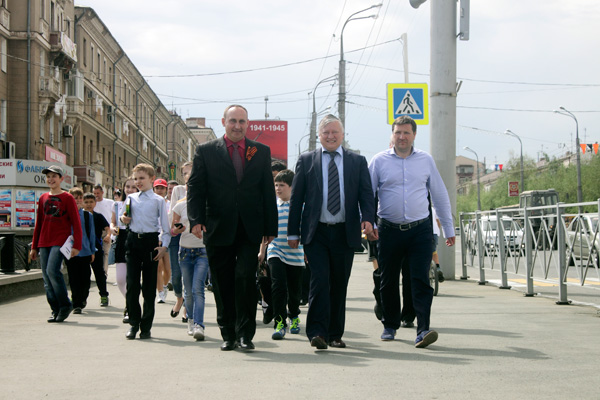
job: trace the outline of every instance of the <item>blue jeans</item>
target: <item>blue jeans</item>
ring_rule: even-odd
[[[184,300],[187,314],[189,318],[193,317],[194,323],[201,325],[204,329],[205,290],[205,283],[208,270],[208,263],[207,254],[205,248],[186,248],[180,247],[179,254],[179,263],[183,279],[184,293]]]
[[[61,269],[62,264],[64,257],[60,251],[60,246],[54,246],[52,247],[43,247],[39,249],[40,259],[45,291],[46,291],[47,300],[54,314],[56,314],[61,310],[65,310],[72,307],[68,294],[67,287]]]
[[[171,238],[170,244],[168,249],[171,267],[171,281],[173,288],[174,293],[177,298],[182,298],[182,275],[179,263],[178,253],[179,251],[180,234]]]

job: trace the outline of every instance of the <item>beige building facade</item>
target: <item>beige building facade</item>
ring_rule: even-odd
[[[35,160],[56,160],[73,167],[78,185],[88,189],[97,184],[103,185],[107,196],[112,194],[113,188],[122,186],[136,164],[144,162],[154,166],[158,177],[168,179],[170,165],[175,167],[191,159],[198,142],[179,116],[167,110],[97,14],[92,8],[74,6],[73,0],[0,0],[0,139],[4,158],[15,158]],[[169,148],[173,133],[186,145]]]

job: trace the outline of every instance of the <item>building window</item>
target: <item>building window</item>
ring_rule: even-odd
[[[8,132],[7,131],[7,101],[5,100],[1,100],[0,105],[0,131],[4,133]]]
[[[54,112],[52,112],[50,117],[49,124],[49,133],[50,137],[49,139],[50,145],[54,146],[54,124],[55,120],[54,116]]]
[[[88,164],[87,159],[87,155],[86,148],[87,150],[86,144],[87,140],[85,135],[83,136],[82,145],[82,154],[83,164]]]
[[[0,45],[1,58],[1,62],[0,64],[2,72],[7,72],[7,42],[6,38],[2,37],[1,36]]]
[[[87,68],[87,42],[86,38],[83,38],[83,63]]]
[[[90,60],[91,64],[90,69],[91,72],[95,72],[94,69],[94,46],[92,45],[90,45]]]
[[[45,20],[46,18],[46,0],[41,0],[41,18]]]
[[[40,130],[39,132],[40,142],[43,142],[45,139],[45,118],[41,117],[43,118],[40,118]]]
[[[56,31],[55,16],[55,3],[52,1],[50,4],[50,21],[51,31]]]

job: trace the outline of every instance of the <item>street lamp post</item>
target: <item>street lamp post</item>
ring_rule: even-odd
[[[566,116],[570,117],[575,120],[576,126],[576,157],[577,179],[577,202],[579,203],[583,202],[583,200],[581,174],[580,151],[581,151],[578,130],[578,121],[574,114],[561,106],[558,110],[554,110],[555,113]]]
[[[464,147],[464,150],[471,152],[476,155],[477,171],[477,196],[478,210],[481,210],[480,191],[480,174],[478,156],[476,152],[470,148],[468,147]]]
[[[373,15],[362,17],[358,17],[354,18],[354,16],[358,14],[369,10],[374,8],[378,8],[382,6],[382,4],[377,4],[367,8],[351,14],[345,22],[342,28],[340,36],[340,50],[339,73],[339,86],[338,109],[338,114],[343,126],[345,127],[345,103],[346,99],[345,76],[345,64],[343,46],[343,34],[346,24],[352,20],[366,19],[371,18],[377,18],[377,15]],[[344,140],[344,146],[345,144],[345,138]]]
[[[316,124],[317,116],[315,98],[316,91],[318,87],[321,83],[327,82],[335,79],[337,75],[333,75],[318,82],[314,89],[312,93],[313,101],[313,108],[311,122],[310,132],[309,147],[309,151],[314,151],[316,148]]]
[[[525,190],[524,183],[524,170],[523,151],[523,147],[522,142],[519,136],[513,132],[507,129],[504,133],[510,136],[514,137],[518,139],[520,143],[520,193],[521,193]]]

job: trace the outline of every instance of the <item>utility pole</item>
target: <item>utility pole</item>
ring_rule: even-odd
[[[453,213],[454,215],[456,211],[456,43],[457,31],[456,27],[457,11],[456,0],[435,0],[431,3],[430,20],[430,68],[431,72],[430,85],[430,150],[448,192]],[[445,276],[455,277],[455,247],[439,246],[440,265]]]

